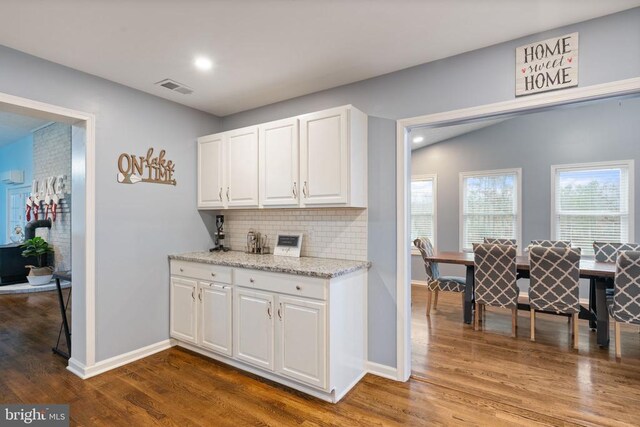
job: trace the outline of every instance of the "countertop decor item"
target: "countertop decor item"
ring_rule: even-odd
[[[37,266],[27,265],[26,267],[30,269],[29,275],[27,277],[28,282],[32,285],[41,285],[48,284],[52,278],[53,269],[50,267],[45,265],[49,253],[53,252],[53,248],[43,239],[40,237],[34,237],[25,241],[22,246],[23,250],[22,255],[24,258],[33,257],[37,260]]]
[[[135,184],[140,182],[161,184],[176,185],[176,181],[173,176],[175,169],[175,163],[171,160],[165,160],[166,151],[161,149],[158,155],[154,156],[154,148],[149,148],[146,155],[138,156],[134,154],[122,153],[118,158],[118,167],[117,182],[125,184]]]

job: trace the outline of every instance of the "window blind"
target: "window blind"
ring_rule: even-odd
[[[462,183],[462,250],[472,250],[472,243],[481,243],[484,237],[511,239],[518,239],[519,210],[518,203],[518,173],[516,170],[502,173],[478,174],[463,176]]]
[[[593,255],[593,241],[620,242],[629,242],[629,168],[625,164],[618,167],[560,168],[556,169],[555,178],[555,237],[559,240],[570,240],[573,247],[581,247],[583,255]]]
[[[412,179],[411,184],[411,242],[418,237],[428,237],[433,243],[434,239],[434,218],[435,214],[434,209],[434,182],[433,178],[426,178],[424,179]]]

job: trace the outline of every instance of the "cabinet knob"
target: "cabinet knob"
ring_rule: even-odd
[[[256,281],[252,278],[249,279],[250,283],[254,283]]]
[[[213,277],[217,276],[216,275],[216,274],[212,272],[211,275]]]
[[[179,269],[180,272],[184,272],[184,269],[182,268]]]
[[[296,290],[301,290],[301,286],[297,285],[296,286]]]

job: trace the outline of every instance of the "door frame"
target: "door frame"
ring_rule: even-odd
[[[73,299],[72,312],[72,354],[67,369],[84,379],[86,370],[95,364],[96,337],[95,304],[95,181],[96,118],[94,114],[45,103],[0,92],[0,110],[18,114],[41,118],[46,120],[65,123],[72,126],[72,187],[74,191],[74,202],[71,209],[72,221],[72,263],[74,271],[74,284],[71,289]]]
[[[640,77],[601,84],[533,95],[496,103],[397,120],[396,150],[397,232],[397,292],[396,296],[397,306],[396,310],[397,334],[397,381],[407,381],[411,374],[411,270],[410,229],[410,211],[409,207],[410,197],[411,145],[408,137],[412,128],[419,126],[437,127],[454,125],[463,122],[525,112],[529,113],[553,107],[620,96],[640,94]]]

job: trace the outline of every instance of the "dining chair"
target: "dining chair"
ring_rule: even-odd
[[[531,341],[535,341],[535,321],[536,311],[560,314],[570,314],[573,321],[573,348],[578,350],[579,332],[578,315],[580,311],[579,292],[580,263],[581,253],[580,248],[571,248],[532,246],[529,253],[530,274],[529,301],[531,313]]]
[[[516,337],[517,323],[517,306],[519,291],[516,282],[516,247],[511,245],[483,244],[474,244],[473,248],[474,254],[474,270],[476,310],[474,329],[478,331],[481,318],[485,305],[511,309],[512,313],[512,337]]]
[[[431,241],[426,237],[419,237],[414,240],[414,245],[420,252],[424,262],[427,279],[427,292],[426,315],[430,315],[433,293],[433,308],[437,310],[438,291],[449,292],[459,292],[462,296],[462,305],[464,310],[464,303],[465,279],[460,277],[448,276],[440,276],[438,264],[427,259],[435,254]]]
[[[636,243],[603,242],[593,241],[594,257],[596,262],[609,262],[613,263],[616,262],[618,252],[623,251],[640,251],[640,244]]]
[[[527,248],[527,252],[534,246],[548,247],[566,248],[571,248],[571,241],[553,240],[532,240],[530,244]]]
[[[483,240],[483,243],[488,244],[494,244],[505,245],[516,246],[517,248],[517,243],[516,239],[509,239],[493,238],[489,238],[485,237]]]
[[[614,320],[615,342],[615,351],[617,359],[621,357],[620,327],[620,323],[627,323],[640,325],[640,251],[619,251],[616,263],[616,271],[614,281],[614,287],[613,302],[609,309],[609,313]]]

